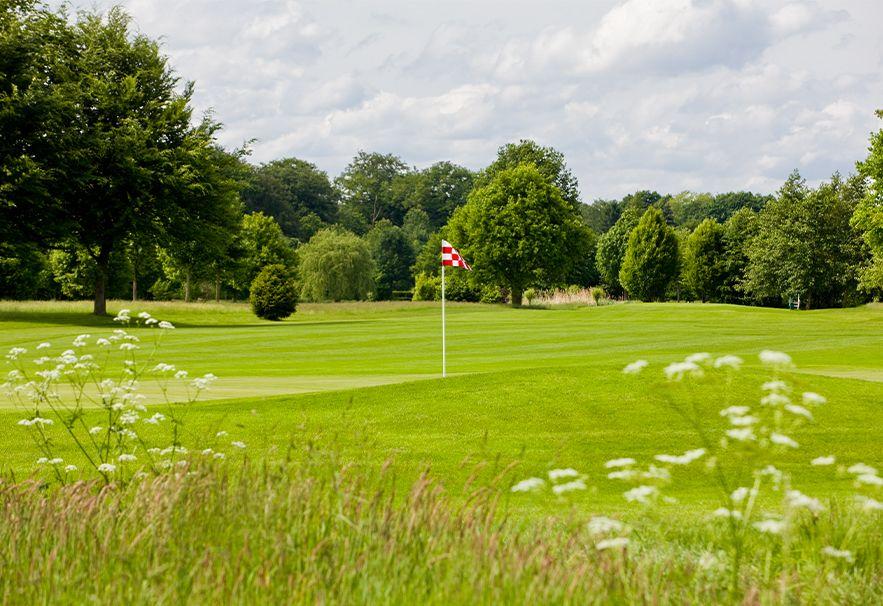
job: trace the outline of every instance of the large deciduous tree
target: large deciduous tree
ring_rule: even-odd
[[[865,195],[858,205],[852,220],[854,226],[861,230],[865,241],[873,253],[872,260],[862,269],[861,286],[865,291],[880,293],[883,289],[883,128],[871,135],[868,157],[858,164],[860,174],[869,181],[869,186]],[[876,112],[879,118],[883,119],[883,109]]]
[[[628,244],[630,234],[637,224],[644,210],[630,204],[623,212],[612,228],[605,232],[598,240],[596,251],[596,264],[600,279],[602,283],[610,294],[616,296],[623,294],[623,289],[619,279],[620,271]]]
[[[483,281],[510,289],[512,306],[520,306],[524,289],[534,286],[548,286],[562,283],[587,248],[584,243],[590,237],[590,230],[583,223],[574,205],[564,199],[556,186],[532,163],[499,171],[486,185],[476,188],[470,195],[467,204],[457,210],[448,225],[449,234],[473,265],[477,274]]]
[[[374,281],[375,287],[375,297],[379,300],[386,300],[391,298],[394,291],[405,291],[411,286],[411,268],[415,260],[415,254],[410,241],[403,229],[384,220],[377,223],[365,236],[370,248],[375,267]]]
[[[341,198],[341,218],[347,228],[362,233],[382,219],[387,219],[400,226],[406,211],[406,201],[413,189],[413,184],[406,177],[412,174],[408,166],[397,156],[390,154],[368,153],[361,150],[335,181]]]
[[[670,283],[677,276],[679,259],[677,237],[673,229],[667,225],[662,211],[654,207],[649,207],[630,235],[619,278],[621,283],[630,297],[646,301],[663,299]]]
[[[337,227],[320,230],[309,242],[301,246],[297,251],[301,293],[304,298],[313,301],[324,301],[361,300],[366,299],[373,289],[374,265],[368,245],[364,240],[351,232]]]
[[[687,238],[683,253],[683,274],[685,283],[688,289],[703,302],[722,300],[724,291],[726,279],[726,254],[724,236],[724,228],[712,219],[704,219]]]
[[[416,176],[413,190],[407,203],[412,207],[422,209],[428,215],[429,221],[433,229],[438,229],[446,223],[456,208],[465,204],[468,196],[473,186],[474,176],[473,172],[468,169],[447,161],[437,163],[421,171]]]
[[[1,83],[4,143],[0,158],[4,175],[2,219],[46,244],[76,246],[95,261],[94,313],[106,314],[106,287],[111,256],[136,234],[162,236],[180,215],[195,215],[198,205],[221,198],[206,193],[224,189],[229,180],[214,181],[215,172],[200,170],[214,152],[216,125],[207,120],[193,127],[190,105],[192,85],[181,86],[155,41],[130,33],[130,18],[120,9],[114,8],[105,16],[85,12],[72,22],[65,15],[35,11],[31,3],[20,2],[15,11],[3,13],[1,45],[20,53],[25,65],[20,81],[28,80],[24,90],[8,80]],[[20,124],[7,132],[7,124]]]

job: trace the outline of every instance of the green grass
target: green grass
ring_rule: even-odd
[[[163,344],[161,359],[196,373],[211,372],[223,377],[209,394],[217,398],[249,394],[260,397],[227,399],[199,403],[188,412],[187,426],[197,444],[221,427],[248,444],[251,457],[282,452],[291,443],[318,441],[332,443],[346,459],[374,466],[393,456],[408,482],[427,466],[456,492],[469,475],[471,462],[488,461],[499,467],[518,462],[512,477],[541,474],[552,467],[574,467],[588,474],[593,488],[579,499],[591,508],[621,507],[621,487],[603,478],[603,461],[620,455],[648,459],[654,454],[698,446],[691,430],[666,408],[658,378],[662,364],[696,351],[739,354],[747,358],[746,378],[729,394],[735,404],[756,402],[762,377],[755,361],[758,350],[772,348],[791,352],[800,372],[793,377],[799,388],[822,392],[831,400],[802,438],[802,448],[790,458],[795,465],[832,452],[845,460],[880,465],[883,436],[883,384],[876,381],[883,371],[883,307],[795,313],[779,310],[693,304],[627,305],[561,310],[522,309],[473,305],[452,305],[449,311],[449,379],[430,379],[439,362],[439,309],[433,304],[366,304],[304,305],[292,320],[280,323],[257,322],[242,305],[189,305],[160,303],[136,305],[178,325]],[[59,345],[85,331],[97,335],[111,328],[110,320],[88,316],[86,304],[6,304],[0,306],[0,347],[52,341]],[[21,474],[29,470],[35,456],[25,431],[14,427],[0,445],[0,465]],[[835,490],[843,484],[828,472],[802,466],[796,483],[808,491]],[[709,496],[699,479],[678,482],[677,496],[686,503],[708,508]],[[718,423],[721,393],[707,386],[692,396],[704,403],[711,423]],[[638,357],[652,361],[647,376],[637,379],[622,376],[621,367]],[[522,496],[512,504],[517,510],[548,511],[549,500]],[[0,412],[0,422],[11,428],[20,412]]]

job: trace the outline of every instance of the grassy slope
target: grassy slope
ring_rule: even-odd
[[[698,350],[751,356],[766,346],[792,352],[802,371],[876,379],[883,373],[883,357],[878,346],[883,328],[883,311],[879,307],[802,313],[723,306],[675,305],[626,305],[574,310],[521,310],[469,305],[452,306],[450,317],[450,371],[482,373],[435,380],[400,383],[430,375],[438,364],[438,315],[435,306],[399,304],[304,306],[292,321],[274,324],[254,321],[241,306],[138,305],[179,325],[163,347],[162,359],[195,372],[214,372],[222,377],[214,396],[275,394],[397,382],[389,386],[280,397],[227,400],[199,404],[190,414],[189,425],[199,437],[221,426],[248,443],[251,456],[285,447],[289,441],[334,442],[346,458],[374,465],[393,455],[408,475],[429,464],[453,489],[463,484],[478,461],[492,461],[489,470],[518,460],[513,478],[542,473],[553,466],[572,466],[590,474],[593,490],[580,498],[597,505],[617,504],[620,487],[602,479],[602,461],[617,456],[647,457],[658,452],[678,452],[697,444],[687,427],[666,409],[656,374],[629,380],[619,372],[624,364],[640,356],[660,364]],[[883,433],[883,384],[876,381],[796,374],[798,387],[824,392],[831,401],[804,436],[796,462],[833,451],[844,460],[883,464],[879,447]],[[59,344],[81,332],[103,333],[108,322],[82,315],[82,304],[2,305],[0,309],[0,347],[54,340]],[[2,466],[22,471],[35,457],[24,432],[14,427],[2,440]],[[750,380],[731,389],[732,403],[755,402],[760,374],[748,367]],[[829,487],[830,471],[807,469],[797,481],[810,492]],[[710,419],[721,405],[719,392],[701,390],[692,396],[707,405]],[[686,481],[678,495],[688,502],[698,502],[703,495],[696,482]],[[2,426],[13,427],[17,411],[0,412]],[[515,499],[515,507],[532,507],[530,497]]]

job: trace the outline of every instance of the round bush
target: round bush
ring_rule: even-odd
[[[262,269],[251,284],[250,293],[250,301],[254,312],[258,317],[270,320],[281,320],[295,312],[298,300],[296,285],[290,277],[289,272],[283,265],[268,265]]]

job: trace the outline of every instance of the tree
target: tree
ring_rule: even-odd
[[[390,154],[368,153],[361,150],[336,180],[342,206],[348,211],[346,215],[359,219],[363,225],[372,226],[381,219],[387,219],[400,226],[407,208],[405,202],[414,184],[403,180],[410,172],[409,167],[397,156]]]
[[[427,241],[432,233],[432,229],[428,215],[423,209],[414,207],[410,209],[406,214],[404,218],[402,228],[410,243],[413,251],[419,251]]]
[[[366,235],[366,239],[369,245],[375,268],[374,280],[375,288],[375,298],[379,300],[386,300],[391,298],[394,291],[401,291],[408,290],[411,285],[411,267],[415,260],[414,252],[408,237],[402,229],[385,220],[377,223]]]
[[[677,238],[674,232],[666,223],[662,211],[651,206],[643,215],[635,228],[630,234],[625,256],[620,271],[620,282],[631,297],[642,300],[662,300],[670,283],[678,274],[678,249]]]
[[[684,250],[683,270],[685,283],[692,293],[702,301],[718,301],[722,299],[726,280],[726,254],[724,238],[724,228],[713,219],[704,219],[687,238]]]
[[[318,169],[314,164],[295,158],[287,158],[270,162],[252,169],[247,185],[242,192],[242,198],[248,211],[258,211],[274,218],[287,236],[306,242],[320,228],[337,220],[337,195],[326,173]]]
[[[622,214],[613,227],[601,236],[598,241],[596,253],[596,266],[602,283],[610,295],[618,296],[624,293],[619,278],[620,270],[625,256],[630,234],[637,224],[644,210],[630,205]]]
[[[499,148],[496,160],[481,173],[476,182],[476,187],[481,187],[490,183],[498,173],[527,164],[533,164],[538,172],[552,183],[558,190],[562,198],[572,206],[574,210],[579,210],[581,205],[578,181],[566,164],[564,156],[561,152],[551,147],[544,147],[531,140],[521,140],[517,143],[509,143]]]
[[[414,191],[408,203],[415,208],[423,209],[428,216],[430,224],[433,229],[438,229],[446,224],[454,210],[465,203],[474,181],[474,173],[468,169],[447,161],[437,163],[418,173]]]
[[[302,245],[297,252],[302,296],[308,300],[321,301],[361,300],[366,299],[373,289],[374,265],[369,248],[364,240],[351,232],[336,227],[321,230],[306,244]]]
[[[871,135],[868,155],[866,159],[858,164],[859,174],[870,182],[866,193],[857,206],[852,222],[853,226],[862,231],[864,240],[872,252],[873,258],[862,271],[861,286],[867,292],[880,292],[883,288],[883,128]],[[876,115],[883,120],[883,110],[877,110]]]
[[[751,298],[745,287],[745,279],[749,261],[748,251],[750,242],[757,232],[757,213],[747,207],[743,207],[732,215],[725,223],[723,238],[725,253],[725,269],[724,302],[747,303]]]
[[[758,216],[758,230],[749,247],[749,266],[746,279],[746,287],[756,299],[785,300],[799,295],[806,308],[849,304],[854,299],[858,270],[868,257],[859,233],[851,226],[850,221],[858,202],[864,194],[864,186],[860,179],[853,178],[845,182],[837,175],[816,190],[810,190],[798,172],[794,171],[780,190],[776,199],[765,207]]]
[[[577,209],[562,197],[557,187],[532,163],[500,171],[485,185],[474,190],[465,205],[455,212],[448,226],[450,234],[466,257],[471,260],[477,276],[487,282],[510,289],[512,306],[519,306],[525,288],[562,282],[578,260],[578,255],[585,250],[584,240],[589,237],[589,230],[582,222]]]
[[[732,216],[741,209],[746,208],[756,213],[760,211],[769,202],[774,198],[769,195],[763,195],[750,192],[741,191],[739,192],[729,192],[715,195],[708,209],[708,216],[719,222],[725,222]]]
[[[82,13],[76,23],[68,23],[66,16],[34,11],[31,2],[20,2],[18,11],[3,14],[3,47],[16,35],[23,37],[24,77],[32,79],[24,92],[3,81],[4,141],[0,168],[12,176],[3,187],[0,224],[18,225],[22,232],[43,243],[81,249],[95,261],[94,313],[106,314],[106,289],[111,256],[136,234],[163,234],[182,215],[193,214],[196,206],[214,197],[197,193],[224,187],[224,183],[207,182],[205,171],[191,169],[212,154],[218,126],[207,119],[193,127],[191,106],[192,85],[181,86],[155,41],[129,32],[129,17],[117,7],[103,18],[97,14]],[[5,130],[5,126],[21,121],[27,126]]]
[[[709,217],[709,211],[714,198],[709,193],[697,193],[685,191],[672,197],[667,204],[671,212],[672,219],[675,225],[679,226],[683,226],[693,231],[703,220]]]
[[[277,222],[271,217],[261,212],[256,212],[243,215],[238,245],[241,255],[236,283],[240,290],[248,287],[264,267],[271,265],[280,265],[285,267],[290,274],[295,270],[297,263],[295,250]]]
[[[612,228],[620,217],[622,211],[622,207],[619,200],[596,200],[590,204],[583,204],[580,208],[584,220],[595,233],[602,235]]]
[[[260,271],[251,284],[249,298],[254,312],[258,317],[274,321],[283,319],[295,312],[298,300],[297,289],[296,285],[291,278],[289,269],[282,265],[268,265]]]

